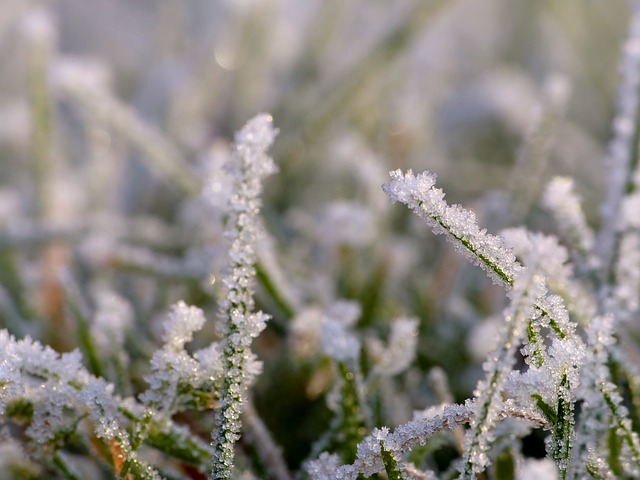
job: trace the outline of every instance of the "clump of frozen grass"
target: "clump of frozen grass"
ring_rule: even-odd
[[[576,325],[571,321],[560,297],[548,294],[545,280],[538,265],[546,262],[539,249],[544,244],[543,239],[532,236],[524,267],[517,261],[514,254],[500,238],[489,234],[478,227],[473,214],[457,205],[449,206],[444,200],[444,193],[435,187],[435,177],[427,173],[417,175],[396,171],[391,173],[392,181],[383,188],[392,200],[402,202],[428,221],[436,233],[444,233],[461,250],[507,288],[511,299],[511,304],[505,315],[505,326],[496,350],[485,364],[486,379],[479,383],[475,392],[476,408],[466,438],[460,478],[474,478],[492,464],[487,454],[495,439],[495,431],[501,412],[506,411],[503,398],[506,382],[514,366],[515,354],[519,347],[530,369],[523,375],[539,376],[540,372],[545,372],[544,381],[537,384],[540,388],[533,392],[528,388],[520,395],[515,387],[513,396],[526,395],[535,401],[518,405],[518,411],[532,418],[542,414],[551,425],[552,432],[549,453],[556,462],[564,479],[571,466],[571,450],[575,434],[573,413],[579,379],[578,374],[583,363],[585,347],[580,337],[576,333]],[[550,343],[542,337],[544,330],[549,330]],[[529,380],[521,384],[531,386]]]
[[[230,266],[222,282],[224,289],[219,326],[224,340],[191,353],[185,347],[206,322],[203,310],[180,301],[172,307],[163,324],[162,340],[165,344],[151,355],[149,374],[145,377],[149,387],[138,399],[123,399],[115,393],[114,385],[90,374],[81,364],[81,354],[78,350],[62,355],[27,338],[18,342],[4,330],[0,331],[2,358],[0,411],[5,418],[27,426],[24,433],[34,445],[34,451],[43,458],[52,457],[61,471],[73,476],[73,468],[59,449],[64,446],[67,437],[78,432],[84,418],[90,421],[94,433],[108,451],[116,473],[120,478],[160,478],[155,470],[138,457],[143,441],[161,449],[167,449],[200,465],[214,457],[213,472],[227,471],[221,475],[230,476],[233,463],[233,440],[240,432],[240,415],[246,389],[261,368],[249,348],[251,340],[263,329],[268,316],[253,312],[253,283],[255,279],[256,242],[260,233],[258,218],[262,178],[275,171],[275,166],[265,152],[277,134],[268,115],[259,115],[237,134],[235,151],[227,167],[234,181],[234,195],[229,199],[227,236],[232,243],[229,252]],[[117,365],[116,375],[126,373],[126,359],[119,355],[132,327],[133,313],[128,302],[113,292],[96,290],[95,313],[90,323],[82,289],[65,278],[72,305],[83,327],[90,332],[84,339],[84,345],[94,356],[94,363],[110,359]],[[220,404],[216,450],[211,450],[187,430],[172,423],[171,417],[178,412],[215,408]],[[252,425],[260,425],[260,420],[253,414]]]
[[[108,445],[115,446],[129,464],[129,468],[135,468],[139,478],[155,479],[159,477],[154,469],[137,459],[125,427],[126,419],[119,407],[121,399],[114,394],[113,386],[102,379],[90,375],[82,365],[80,351],[75,351],[62,355],[28,338],[18,341],[2,329],[0,336],[2,375],[2,395],[0,401],[0,412],[6,417],[15,419],[28,425],[24,433],[38,449],[34,450],[39,455],[51,456],[56,454],[64,435],[75,431],[80,421],[86,417],[91,421],[96,437]]]

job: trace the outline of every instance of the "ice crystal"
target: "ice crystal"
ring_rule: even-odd
[[[307,473],[314,479],[320,479],[327,478],[338,469],[341,463],[340,455],[334,454],[330,454],[327,452],[322,452],[318,458],[307,463],[306,468]]]
[[[118,404],[114,401],[113,392],[113,385],[109,384],[101,379],[96,379],[88,384],[80,393],[79,398],[81,402],[89,407],[89,413],[96,427],[96,432],[98,436],[106,440],[111,440],[118,436],[124,438],[119,419],[120,415],[118,408]]]
[[[196,374],[197,378],[196,385],[204,386],[213,383],[222,376],[223,364],[222,351],[221,353],[220,347],[216,342],[207,347],[194,352],[193,357],[199,364]],[[259,372],[260,367],[252,367]]]
[[[196,307],[186,305],[182,300],[173,306],[164,324],[163,340],[167,345],[176,350],[183,350],[184,344],[191,341],[194,332],[198,331],[202,328],[206,321],[202,310]]]

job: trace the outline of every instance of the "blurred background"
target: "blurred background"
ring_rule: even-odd
[[[446,187],[478,192],[507,184],[519,145],[534,123],[543,100],[545,81],[562,74],[572,89],[558,145],[551,158],[554,172],[581,173],[586,186],[598,188],[601,171],[595,166],[610,130],[619,47],[626,30],[626,1],[536,2],[499,0],[409,1],[229,1],[62,0],[46,2],[12,0],[1,6],[2,110],[8,124],[26,133],[27,114],[18,117],[27,97],[26,66],[32,36],[46,35],[52,62],[73,58],[95,74],[99,68],[109,92],[181,147],[188,162],[217,137],[228,137],[256,111],[271,111],[283,133],[277,147],[286,174],[314,165],[338,162],[339,150],[355,145],[375,153],[386,165],[436,169],[445,182],[448,172],[455,172],[456,184]],[[40,8],[47,11],[50,32],[29,32],[29,14]]]
[[[538,205],[540,192],[552,175],[574,176],[590,222],[597,227],[606,176],[605,157],[615,105],[620,48],[627,31],[628,4],[621,0],[395,0],[243,0],[239,1],[183,0],[4,0],[0,10],[0,322],[17,336],[29,334],[62,351],[82,346],[73,307],[80,303],[91,318],[101,290],[117,293],[131,305],[134,319],[125,336],[130,378],[111,377],[123,395],[143,390],[149,354],[158,346],[157,319],[180,297],[206,309],[209,318],[215,318],[215,293],[207,279],[224,265],[223,212],[219,194],[226,188],[221,166],[227,158],[234,132],[256,113],[270,111],[280,132],[272,152],[281,172],[268,180],[263,216],[270,241],[260,259],[267,270],[279,271],[279,287],[261,282],[257,304],[275,318],[255,347],[266,368],[255,389],[256,406],[284,450],[289,465],[298,467],[331,417],[325,401],[332,376],[300,318],[343,298],[359,301],[363,312],[357,328],[384,339],[391,319],[402,313],[420,318],[417,366],[395,381],[379,419],[389,426],[410,419],[411,411],[439,402],[426,373],[438,365],[447,373],[456,402],[470,397],[493,336],[505,294],[401,207],[392,207],[380,188],[394,168],[434,171],[449,201],[471,207],[491,233],[522,223],[535,230],[551,230],[548,217]],[[206,344],[216,337],[212,327],[194,343]],[[208,195],[199,194],[211,177]]]

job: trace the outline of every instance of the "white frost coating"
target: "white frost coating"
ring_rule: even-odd
[[[419,445],[424,445],[430,436],[440,431],[468,423],[473,415],[474,408],[473,403],[468,402],[463,405],[449,405],[444,408],[442,414],[429,418],[413,420],[398,427],[395,431],[391,432],[386,428],[376,429],[357,446],[357,458],[353,464],[339,466],[339,460],[336,456],[325,453],[321,454],[318,460],[308,464],[307,470],[312,480],[356,480],[359,475],[370,476],[385,469],[380,453],[380,441],[382,441],[386,450],[390,452],[397,458]]]
[[[547,294],[542,277],[538,275],[532,275],[530,271],[523,270],[516,275],[511,297],[511,303],[505,314],[505,325],[500,334],[497,348],[488,358],[483,367],[485,371],[485,378],[479,382],[475,392],[476,404],[475,416],[465,437],[465,449],[461,479],[470,479],[484,471],[490,463],[488,456],[488,450],[495,437],[494,431],[503,409],[502,390],[515,362],[515,353],[525,335],[528,321],[539,316],[534,307]]]
[[[193,357],[198,363],[197,380],[197,385],[206,385],[221,377],[223,368],[222,353],[220,347],[216,342],[207,347],[194,352]]]
[[[124,427],[124,418],[119,410],[121,399],[113,394],[113,386],[102,379],[92,376],[82,365],[80,352],[76,350],[65,354],[60,354],[28,337],[18,341],[5,330],[0,330],[0,412],[4,413],[7,405],[13,402],[24,400],[30,402],[34,408],[31,423],[24,433],[34,444],[46,448],[55,446],[56,438],[75,429],[82,418],[86,417],[91,421],[96,435],[104,441],[116,440],[127,458],[133,458],[129,443],[129,435]],[[145,471],[145,478],[158,478],[156,471],[138,462]]]
[[[259,168],[268,175],[276,172],[276,167],[272,160],[265,153],[272,145],[278,132],[273,126],[273,119],[270,114],[263,113],[257,115],[247,122],[245,126],[235,134],[234,140],[236,147],[239,151],[247,150],[247,154],[252,153],[255,157],[246,159],[248,163],[255,167]]]
[[[98,378],[89,383],[85,388],[80,391],[79,398],[81,402],[89,407],[89,415],[95,425],[96,433],[100,438],[108,440],[118,437],[125,438],[119,424],[119,417],[118,406],[113,397],[113,385],[108,383],[103,380]]]
[[[448,205],[444,199],[444,192],[440,189],[435,187],[435,175],[429,172],[424,172],[416,175],[410,170],[405,174],[400,170],[390,172],[391,182],[382,186],[385,193],[394,201],[402,202],[417,214],[428,222],[436,234],[445,234],[459,250],[466,253],[473,262],[480,266],[496,281],[508,287],[512,286],[515,274],[523,268],[517,261],[513,253],[499,237],[490,234],[478,227],[474,213],[458,205]]]
[[[526,258],[531,250],[532,246],[529,236],[529,231],[523,227],[513,227],[501,231],[500,235],[504,240],[506,245],[511,248],[516,256],[520,258]]]
[[[164,330],[162,339],[167,344],[177,350],[181,350],[185,344],[191,341],[193,337],[193,333],[200,330],[206,322],[203,312],[200,308],[193,306],[188,306],[184,301],[180,301],[172,307],[163,325]]]
[[[225,168],[232,178],[233,190],[227,206],[229,215],[224,235],[231,241],[228,257],[230,262],[222,278],[222,296],[219,313],[219,329],[223,336],[222,349],[224,356],[224,377],[221,394],[221,406],[217,415],[217,426],[211,434],[215,451],[212,460],[211,479],[231,478],[234,455],[234,445],[240,434],[242,405],[246,389],[260,369],[250,349],[251,342],[264,328],[269,316],[260,312],[253,312],[254,304],[256,246],[261,230],[258,216],[261,206],[262,184],[265,178],[277,171],[276,165],[266,152],[271,146],[277,134],[270,115],[260,114],[249,121],[235,136],[235,145],[230,159]]]
[[[587,331],[587,341],[590,355],[586,357],[585,365],[581,372],[581,385],[580,394],[584,400],[582,416],[583,420],[579,426],[582,430],[576,441],[576,450],[583,453],[580,463],[586,463],[589,459],[588,447],[592,447],[590,440],[596,436],[604,435],[609,428],[615,428],[623,441],[620,452],[620,462],[627,475],[631,478],[640,478],[640,439],[637,432],[633,431],[627,408],[623,404],[623,400],[616,387],[611,381],[608,364],[610,347],[616,343],[613,331],[615,320],[610,314],[595,318]],[[591,453],[606,459],[607,451],[597,451]]]
[[[194,381],[198,366],[195,360],[184,351],[176,351],[171,347],[165,347],[154,352],[150,364],[150,374],[145,377],[145,381],[149,384],[149,389],[140,396],[141,401],[153,408],[163,413],[170,412],[179,406],[177,400],[180,385],[188,384]]]
[[[612,422],[611,412],[599,391],[600,387],[607,388],[609,384],[605,363],[607,359],[606,348],[615,343],[612,333],[613,319],[610,315],[596,318],[587,332],[588,336],[588,342],[593,354],[588,359],[582,373],[583,387],[582,396],[585,401],[585,406],[581,421],[578,425],[578,433],[574,449],[577,454],[576,470],[578,474],[587,472],[584,466],[588,463],[602,472],[610,471],[608,463],[601,460],[608,457],[609,452],[605,445],[592,445],[590,439],[597,435],[602,435],[609,429]]]
[[[566,177],[555,177],[547,186],[543,195],[542,205],[553,214],[560,229],[568,238],[571,242],[583,255],[587,255],[593,249],[594,239],[593,233],[587,224],[586,219],[581,207],[581,201],[574,191],[573,184],[573,179]]]
[[[575,315],[582,325],[586,325],[596,314],[596,305],[594,300],[586,289],[584,285],[575,280],[572,266],[569,260],[569,253],[559,242],[555,236],[549,236],[538,233],[529,232],[524,228],[511,228],[504,230],[500,233],[507,245],[511,247],[518,258],[528,261],[535,261],[535,267],[546,277],[549,289],[562,297],[566,305],[568,311]],[[525,263],[526,268],[531,266]]]
[[[556,237],[552,236],[548,236],[540,233],[531,233],[523,229],[512,229],[502,232],[503,237],[508,245],[512,245],[516,255],[524,259],[525,266],[536,268],[539,272],[544,274],[547,281],[562,284],[568,284],[572,282],[573,274],[572,268],[569,262],[569,254],[566,248],[561,245]],[[513,237],[516,236],[525,235],[525,240],[518,240]]]
[[[511,372],[505,383],[504,390],[509,399],[509,403],[515,407],[523,410],[532,412],[536,410],[535,400],[531,396],[531,391],[539,394],[545,402],[552,403],[555,395],[555,383],[550,370],[545,368],[539,368],[531,364],[528,369],[523,373],[516,371]]]
[[[308,474],[314,479],[320,479],[329,478],[330,475],[337,471],[341,464],[341,457],[337,454],[331,454],[327,452],[322,452],[317,459],[308,462],[305,468]]]

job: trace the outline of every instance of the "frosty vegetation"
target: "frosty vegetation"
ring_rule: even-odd
[[[80,60],[64,53],[54,7],[15,1],[16,7],[0,5],[0,39],[16,36],[24,62],[16,112],[0,101],[0,154],[10,159],[0,185],[0,479],[154,479],[397,480],[640,479],[640,379],[638,318],[640,314],[640,1],[632,0],[627,37],[621,50],[618,95],[610,143],[603,163],[609,177],[598,215],[583,208],[584,183],[565,174],[535,187],[561,138],[556,138],[569,100],[571,76],[550,75],[531,110],[518,83],[498,74],[462,101],[470,116],[496,110],[522,135],[509,185],[473,203],[479,213],[449,201],[436,174],[402,156],[403,147],[374,150],[362,134],[334,137],[330,125],[350,113],[364,126],[371,118],[349,103],[362,82],[379,74],[433,21],[435,38],[466,14],[451,2],[404,2],[390,25],[384,17],[376,44],[354,59],[345,54],[345,70],[322,76],[324,39],[340,1],[319,7],[307,50],[274,59],[274,65],[289,65],[288,91],[264,87],[271,101],[259,102],[250,81],[262,65],[246,51],[263,46],[258,15],[248,3],[225,6],[238,22],[234,28],[255,32],[232,48],[222,42],[204,56],[229,73],[252,67],[220,86],[206,66],[196,75],[182,67],[160,74],[140,96],[167,99],[168,125],[160,127],[143,108],[122,101],[112,85],[112,70],[98,58]],[[270,105],[273,113],[247,114],[253,101]],[[165,14],[170,25],[184,6],[175,1]],[[313,78],[328,89],[315,96],[306,84]],[[230,105],[209,103],[212,89]],[[506,100],[510,91],[518,101],[513,109]],[[385,125],[392,138],[404,132]]]

